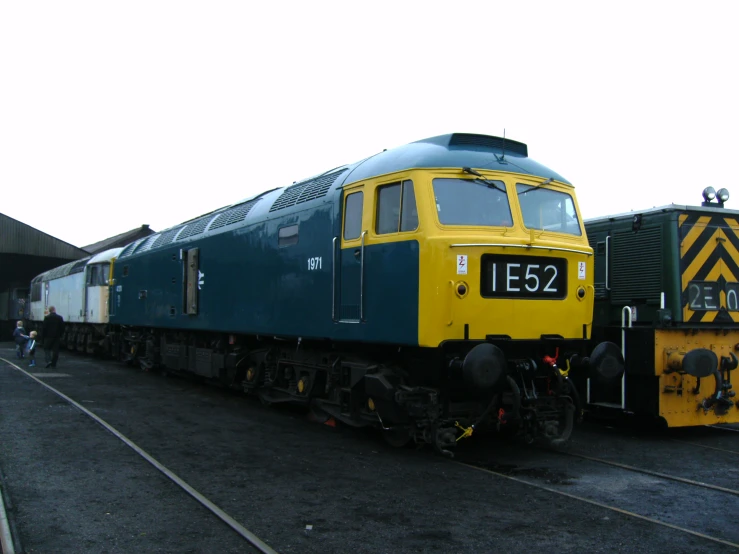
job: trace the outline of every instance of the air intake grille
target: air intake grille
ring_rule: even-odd
[[[288,187],[274,203],[270,209],[270,212],[286,208],[291,206],[326,196],[330,188],[339,177],[346,172],[346,168],[342,168],[341,170],[320,176],[314,179]]]
[[[89,257],[78,261],[74,263],[70,269],[69,274],[73,274],[78,273],[84,271],[86,265],[90,258]]]
[[[177,238],[180,240],[196,235],[201,234],[204,230],[208,223],[213,217],[211,214],[187,225]]]
[[[499,137],[484,135],[456,133],[452,135],[449,144],[450,147],[457,146],[474,146],[503,151],[520,155],[526,157],[528,156],[527,148],[526,144]]]
[[[643,228],[637,234],[631,231],[614,233],[612,241],[612,272],[611,295],[613,302],[626,304],[639,300],[647,300],[660,301],[660,294],[663,289],[662,276],[662,232],[661,227]]]
[[[130,256],[133,252],[145,239],[142,238],[133,243],[128,245],[124,249],[118,257],[119,259],[121,258]]]
[[[151,248],[157,248],[171,243],[178,232],[183,228],[179,227],[178,228],[170,229],[160,234],[157,239],[154,243]]]
[[[136,248],[135,253],[143,252],[149,250],[158,237],[160,235],[152,235],[148,237],[141,245]]]
[[[209,230],[212,230],[243,221],[252,208],[260,199],[258,198],[232,208],[220,214],[211,225]]]

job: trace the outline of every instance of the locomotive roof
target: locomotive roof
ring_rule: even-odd
[[[48,281],[69,275],[74,273],[78,273],[84,271],[84,268],[90,260],[90,256],[59,266],[36,276],[32,281],[34,284],[39,282]]]
[[[232,205],[221,208],[174,226],[159,233],[129,243],[120,254],[118,258],[124,258],[173,243],[198,238],[203,234],[232,226],[259,222],[269,219],[272,212],[281,211],[280,215],[300,211],[310,206],[328,201],[329,194],[349,184],[377,176],[415,168],[458,168],[467,167],[527,174],[550,178],[571,186],[569,182],[558,174],[529,158],[526,144],[508,139],[486,135],[455,133],[432,137],[384,151],[352,164],[340,166],[286,187],[268,190]]]
[[[120,254],[124,247],[116,247],[98,253],[93,256],[89,259],[88,264],[102,263],[109,262]]]
[[[634,210],[622,213],[585,219],[583,223],[588,224],[615,220],[620,219],[629,219],[636,215],[644,215],[674,212],[685,212],[687,211],[699,213],[703,213],[707,215],[724,215],[739,216],[739,210],[728,209],[721,207],[717,204],[713,204],[710,206],[695,206],[672,204],[644,210]]]
[[[38,275],[32,279],[32,283],[48,281],[84,271],[85,266],[91,264],[96,263],[109,262],[114,257],[118,256],[123,249],[122,247],[118,247],[101,252],[97,254],[68,263],[46,271]]]
[[[344,183],[349,183],[406,169],[440,167],[469,167],[479,169],[487,169],[521,173],[551,178],[567,184],[571,184],[555,172],[529,158],[526,144],[499,137],[475,134],[453,133],[429,138],[384,151],[353,165]]]

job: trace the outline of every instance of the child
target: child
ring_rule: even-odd
[[[30,331],[29,339],[26,345],[26,349],[29,355],[29,361],[30,359],[29,367],[35,367],[36,365],[35,359],[36,345],[36,341],[37,331]]]
[[[22,321],[17,321],[17,325],[15,330],[13,332],[13,338],[16,344],[16,356],[20,359],[24,358],[24,348],[27,341],[29,337],[25,333]]]

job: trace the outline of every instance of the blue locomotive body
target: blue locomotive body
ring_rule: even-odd
[[[381,427],[390,443],[426,442],[444,452],[478,428],[509,426],[528,436],[563,442],[570,436],[577,402],[576,392],[558,366],[583,361],[592,322],[592,257],[571,185],[559,175],[529,158],[526,144],[484,135],[450,134],[414,142],[283,188],[266,192],[129,244],[112,264],[108,335],[100,347],[131,363],[193,373],[258,396],[264,402],[296,402],[351,425]]]
[[[419,249],[417,240],[366,246],[361,257],[351,252],[340,252],[333,239],[340,231],[340,191],[272,213],[268,209],[284,192],[279,190],[197,219],[169,231],[172,240],[161,239],[167,232],[133,243],[122,252],[115,266],[111,323],[133,326],[301,338],[417,345]],[[233,219],[238,212],[249,212],[232,223],[219,227],[217,221]],[[361,319],[362,324],[337,324]],[[203,229],[190,236],[188,228]]]

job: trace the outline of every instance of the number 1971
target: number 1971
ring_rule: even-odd
[[[318,270],[322,269],[322,257],[310,257],[312,258],[308,258],[308,269],[309,271]]]

